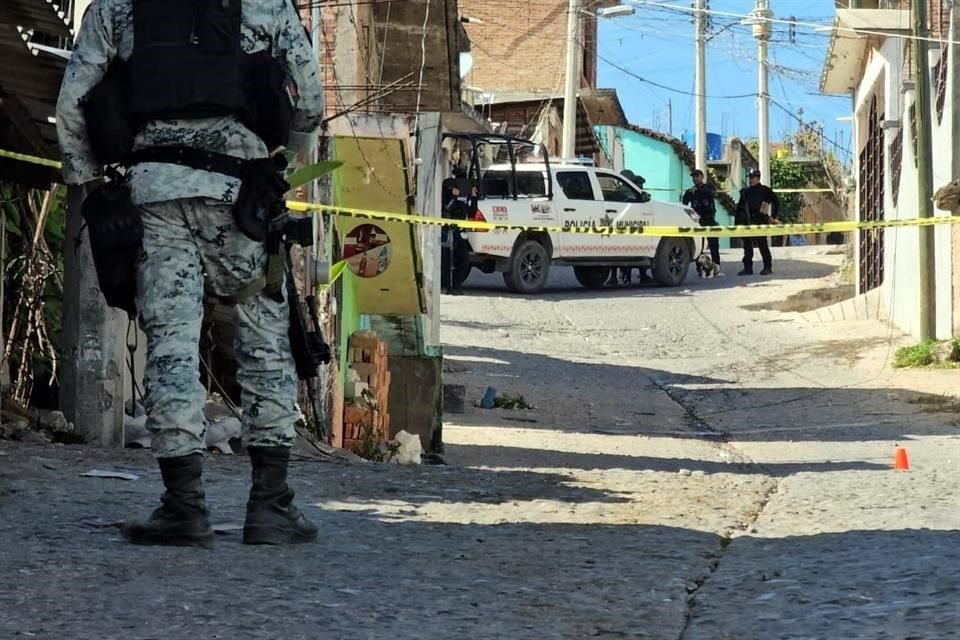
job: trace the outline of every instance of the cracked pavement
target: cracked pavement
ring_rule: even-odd
[[[228,638],[652,638],[670,640],[953,638],[960,623],[959,417],[941,395],[955,393],[960,371],[893,371],[888,362],[903,338],[876,320],[817,323],[806,314],[762,309],[801,290],[831,286],[841,257],[816,247],[775,250],[775,278],[691,280],[678,290],[646,286],[597,291],[580,289],[566,269],[556,269],[549,291],[529,298],[509,295],[495,276],[472,275],[466,296],[442,298],[446,381],[467,387],[466,413],[449,416],[444,428],[448,466],[337,464],[300,457],[291,472],[300,505],[322,528],[317,545],[267,549],[238,543],[249,474],[244,457],[214,456],[207,465],[207,492],[220,534],[213,551],[135,547],[124,544],[111,523],[155,505],[160,477],[144,452],[0,442],[0,637],[95,639]],[[484,410],[472,406],[488,386],[526,398],[534,410]],[[137,481],[78,477],[90,468],[123,469],[141,475]],[[913,468],[904,474],[890,470],[894,445],[907,446]]]

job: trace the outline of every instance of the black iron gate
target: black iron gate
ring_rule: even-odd
[[[859,212],[861,221],[878,221],[884,219],[884,176],[885,170],[883,136],[883,114],[878,112],[876,95],[871,100],[868,119],[866,144],[860,154],[859,196],[860,196]],[[876,229],[860,231],[860,268],[859,291],[863,293],[881,285],[884,277],[884,243],[883,230]]]

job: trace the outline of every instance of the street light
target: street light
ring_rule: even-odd
[[[566,66],[565,71],[565,82],[562,139],[561,146],[561,158],[575,158],[575,147],[577,103],[577,95],[580,84],[580,71],[582,64],[582,51],[580,33],[581,22],[580,14],[583,9],[583,0],[569,0]],[[609,18],[634,14],[634,7],[627,5],[619,5],[605,8],[597,12],[598,17]]]
[[[603,8],[597,11],[597,16],[603,18],[611,18],[628,15],[635,15],[635,7],[631,5],[618,5],[611,7]]]

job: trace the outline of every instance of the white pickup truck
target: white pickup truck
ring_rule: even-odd
[[[585,164],[552,161],[548,164],[491,165],[481,173],[480,196],[474,218],[515,225],[578,227],[690,226],[699,222],[693,210],[680,204],[652,200],[641,188],[615,172]],[[495,229],[490,231],[467,231],[462,234],[470,246],[469,264],[487,273],[502,272],[505,283],[515,293],[536,293],[545,287],[551,266],[572,266],[578,283],[588,288],[601,288],[609,278],[611,270],[620,267],[651,267],[654,279],[662,285],[677,286],[683,283],[696,254],[695,242],[688,238],[671,238],[646,235],[563,233]],[[469,272],[469,268],[454,276],[460,281],[465,280]]]

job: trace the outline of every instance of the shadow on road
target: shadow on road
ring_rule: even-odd
[[[458,425],[553,430],[561,432],[673,437],[722,438],[737,441],[836,441],[900,441],[916,436],[960,436],[960,413],[936,412],[941,396],[891,388],[752,387],[721,377],[680,374],[643,367],[592,362],[578,362],[540,354],[481,347],[446,346],[445,353],[456,358],[449,362],[453,372],[468,372],[473,385],[467,387],[466,413],[445,416]],[[484,394],[484,383],[524,398],[536,411],[485,410],[472,405]]]
[[[214,550],[132,546],[121,541],[115,529],[85,527],[85,519],[115,520],[154,506],[160,490],[157,477],[131,482],[76,477],[91,466],[109,465],[115,453],[86,448],[2,447],[8,458],[0,478],[0,513],[6,525],[0,532],[0,563],[5,577],[0,593],[0,636],[52,638],[208,638],[313,640],[318,637],[412,640],[634,637],[673,639],[709,640],[726,637],[761,638],[826,637],[950,638],[959,624],[960,548],[957,531],[850,531],[778,538],[743,536],[729,540],[715,533],[659,524],[604,524],[602,509],[588,522],[546,522],[522,510],[528,499],[574,500],[548,491],[546,483],[524,493],[530,478],[510,472],[320,464],[296,464],[291,478],[303,510],[321,526],[318,544],[273,548],[243,546],[235,528],[218,537]],[[492,491],[489,483],[508,485],[520,509],[489,525],[424,516],[415,508],[430,496],[447,494],[450,506],[466,510],[487,499],[468,490]],[[217,459],[207,464],[208,496],[214,497],[214,523],[241,522],[248,483],[244,459]],[[379,506],[385,498],[410,510],[386,514]],[[349,501],[357,510],[342,510],[333,505],[338,501]],[[466,512],[448,512],[451,518],[470,518]],[[143,453],[139,463],[148,468],[153,462]],[[125,453],[121,460],[130,465],[137,458]]]
[[[708,473],[756,474],[777,477],[787,476],[796,473],[851,471],[868,471],[873,470],[889,472],[890,465],[855,460],[841,461],[747,464],[735,462],[720,462],[683,458],[668,458],[627,455],[569,452],[496,445],[458,445],[447,445],[446,450],[453,459],[484,460],[496,460],[498,466],[518,468],[549,469],[563,468],[589,470],[606,470],[651,471],[675,473],[683,469]]]
[[[535,294],[514,294],[507,289],[500,274],[485,274],[475,269],[464,284],[463,295],[478,297],[520,296],[537,299],[550,300],[578,298],[589,299],[603,299],[638,296],[649,297],[688,297],[695,290],[718,290],[750,285],[754,286],[775,285],[777,281],[822,278],[836,272],[836,267],[818,262],[795,259],[775,259],[773,276],[749,276],[739,277],[735,274],[743,267],[739,262],[729,262],[724,265],[724,276],[716,278],[699,278],[692,265],[686,281],[678,287],[666,287],[653,282],[639,282],[636,269],[632,273],[632,284],[610,286],[595,290],[585,289],[574,278],[572,268],[558,266],[551,270],[546,291]]]

